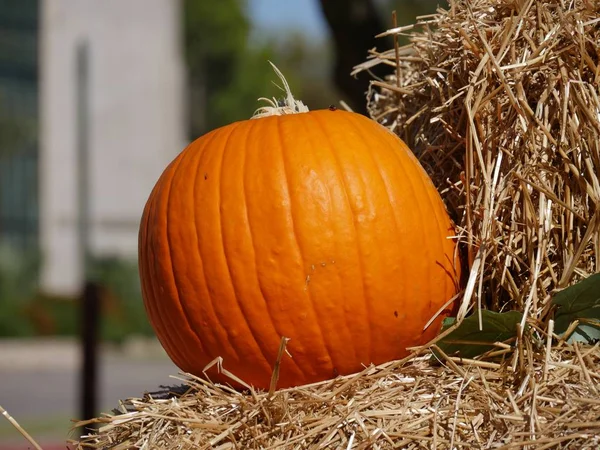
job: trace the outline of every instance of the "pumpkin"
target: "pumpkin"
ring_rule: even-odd
[[[269,388],[282,337],[290,339],[280,362],[278,387],[298,386],[360,371],[364,366],[398,359],[408,354],[407,348],[423,344],[438,334],[441,320],[452,311],[449,300],[457,293],[460,268],[455,251],[452,225],[438,192],[412,152],[396,135],[366,116],[333,108],[311,111],[290,95],[284,103],[261,109],[254,118],[215,129],[191,143],[164,171],[149,197],[140,223],[139,264],[144,303],[151,323],[167,354],[181,370],[200,376],[206,373],[213,381],[236,383],[215,368],[204,370],[220,357],[224,368],[255,388]]]

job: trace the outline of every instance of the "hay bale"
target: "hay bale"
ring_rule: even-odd
[[[459,314],[462,318],[474,302],[494,310],[515,309],[526,312],[527,317],[546,320],[551,293],[599,271],[600,233],[600,99],[600,2],[585,0],[460,0],[450,1],[450,8],[422,18],[413,26],[389,30],[381,35],[401,35],[410,30],[410,45],[372,54],[368,60],[356,68],[356,73],[380,64],[390,65],[394,73],[386,79],[373,81],[368,97],[368,108],[372,117],[401,136],[413,150],[436,183],[459,230],[462,249],[471,272]]]
[[[249,448],[272,449],[388,449],[555,448],[596,449],[600,447],[600,400],[598,394],[600,355],[599,345],[583,348],[563,343],[547,354],[525,350],[529,363],[525,372],[511,372],[504,364],[482,361],[468,361],[448,357],[442,365],[433,366],[426,357],[411,358],[410,363],[396,362],[366,369],[362,373],[312,385],[278,391],[241,393],[192,376],[179,378],[188,386],[188,392],[165,397],[164,392],[124,402],[116,413],[96,419],[99,429],[76,443],[78,449],[242,449]]]

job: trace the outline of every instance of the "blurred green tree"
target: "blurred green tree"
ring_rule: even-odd
[[[7,111],[0,97],[0,170],[3,164],[10,164],[12,158],[20,151],[28,149],[30,145],[34,143],[36,139],[36,128],[32,120],[11,114]],[[4,244],[4,237],[0,227],[0,245]],[[0,202],[0,213],[2,210],[2,205]],[[0,272],[0,279],[2,274]]]
[[[284,74],[295,96],[301,99],[312,109],[323,108],[338,102],[340,97],[329,77],[328,71],[331,47],[322,42],[317,42],[300,32],[294,31],[284,34],[272,35],[268,33],[256,36],[248,15],[247,0],[222,0],[218,2],[207,2],[195,0],[184,0],[184,44],[189,88],[188,109],[190,118],[189,137],[193,139],[211,130],[235,121],[249,118],[261,104],[256,100],[260,97],[282,97],[283,93],[273,83],[280,83],[268,62],[272,61]]]
[[[270,81],[274,79],[272,70],[267,61],[273,57],[272,50],[266,46],[253,46],[250,42],[251,25],[247,16],[245,0],[222,0],[215,2],[192,0],[184,0],[184,45],[188,74],[189,94],[190,138],[193,139],[208,131],[231,122],[248,118],[258,106],[257,98],[273,92]]]
[[[25,119],[18,118],[5,113],[2,107],[2,104],[0,100],[0,158],[11,155],[31,142],[35,139],[35,134],[33,125],[28,123]]]

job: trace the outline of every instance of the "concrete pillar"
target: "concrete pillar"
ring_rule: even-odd
[[[82,287],[82,264],[77,236],[77,180],[76,53],[78,44],[85,39],[89,48],[89,164],[90,226],[89,235],[92,255],[136,258],[139,220],[147,197],[161,172],[185,145],[183,53],[181,38],[180,0],[45,0],[41,2],[40,81],[40,234],[43,257],[41,287],[45,292],[74,296]]]

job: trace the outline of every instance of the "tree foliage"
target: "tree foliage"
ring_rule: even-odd
[[[193,139],[210,130],[235,121],[249,118],[260,105],[257,99],[261,97],[279,97],[283,94],[273,83],[279,81],[268,63],[269,59],[283,72],[296,97],[301,99],[312,109],[323,108],[341,99],[329,78],[328,68],[331,55],[329,46],[295,31],[284,34],[266,34],[256,37],[247,12],[247,2],[243,0],[222,0],[218,2],[206,2],[194,0],[184,0],[184,33],[185,55],[188,69],[190,126],[190,138]]]
[[[217,2],[208,2],[193,0],[184,0],[184,42],[190,92],[189,109],[191,119],[190,136],[193,139],[208,131],[231,122],[248,118],[258,106],[257,98],[272,93],[271,81],[273,77],[268,61],[274,56],[268,46],[253,46],[250,42],[251,25],[246,13],[246,2],[242,0],[221,0]]]
[[[34,126],[22,118],[9,115],[4,110],[0,100],[0,158],[13,154],[21,148],[35,139]]]

